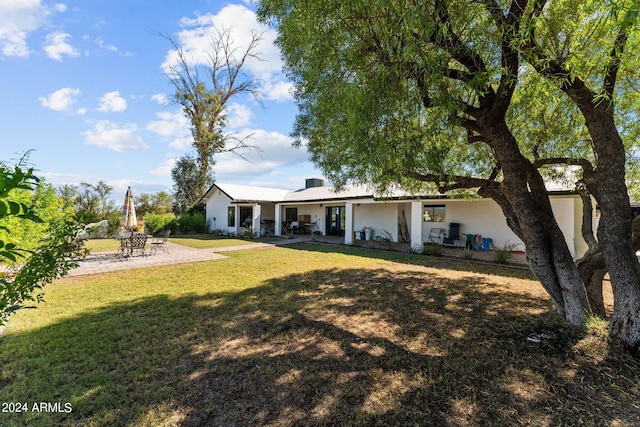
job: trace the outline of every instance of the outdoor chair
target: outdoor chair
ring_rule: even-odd
[[[432,243],[442,244],[442,239],[445,234],[445,230],[441,228],[432,228],[430,229],[429,238],[429,242]]]
[[[151,246],[151,253],[152,255],[156,253],[159,248],[168,254],[169,252],[168,248],[166,246],[171,230],[166,230],[162,235],[161,237],[157,237],[153,238],[150,244]]]
[[[133,234],[132,231],[122,231],[114,238],[119,241],[120,245],[116,255],[120,257],[128,256],[130,253],[130,246],[131,238]]]
[[[130,252],[131,256],[136,251],[140,252],[142,255],[146,256],[146,244],[148,236],[144,234],[134,234],[130,240]]]
[[[443,242],[443,246],[459,246],[460,234],[460,223],[449,223],[449,230],[448,234],[444,237]]]

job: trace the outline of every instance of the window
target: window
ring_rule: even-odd
[[[297,208],[286,208],[285,213],[285,219],[286,223],[290,223],[296,221],[297,221]]]
[[[425,205],[424,208],[423,218],[424,222],[445,222],[445,205]]]
[[[241,221],[240,226],[243,227],[251,227],[253,224],[253,207],[251,206],[240,206],[239,210],[240,220]]]
[[[230,206],[232,207],[228,207],[228,221],[227,223],[229,227],[235,227],[235,206]]]

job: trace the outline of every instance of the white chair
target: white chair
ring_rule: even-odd
[[[442,240],[446,230],[441,228],[432,228],[430,229],[429,238],[429,242],[431,243],[435,243],[442,244]]]

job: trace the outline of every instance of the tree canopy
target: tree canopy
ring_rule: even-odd
[[[577,272],[549,205],[548,194],[542,176],[553,176],[558,167],[578,166],[576,179],[582,179],[603,210],[599,236],[619,301],[626,300],[614,314],[615,333],[633,348],[640,343],[638,315],[640,270],[630,247],[631,219],[624,169],[632,170],[637,135],[636,110],[637,65],[631,49],[637,46],[638,1],[619,2],[563,0],[460,0],[341,2],[334,0],[303,1],[263,0],[259,12],[263,19],[276,25],[288,75],[294,82],[299,111],[293,133],[298,144],[307,144],[313,159],[333,181],[341,185],[350,181],[371,182],[384,189],[397,184],[416,189],[423,182],[435,183],[442,192],[463,188],[476,188],[479,195],[492,198],[500,205],[512,230],[526,243],[528,262],[560,311],[570,322],[580,324],[589,308]],[[615,244],[623,248],[615,259]]]

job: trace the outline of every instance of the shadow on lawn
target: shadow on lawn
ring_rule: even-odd
[[[417,272],[391,273],[385,270],[341,270],[327,269],[270,280],[262,286],[237,293],[215,293],[171,298],[159,296],[124,304],[116,304],[27,334],[6,337],[0,348],[3,378],[0,396],[3,401],[49,401],[72,402],[72,414],[0,414],[17,425],[89,424],[96,425],[489,425],[608,425],[615,421],[624,426],[640,422],[638,386],[640,367],[635,361],[614,356],[598,361],[571,350],[584,335],[563,326],[549,311],[548,300],[514,293],[474,276],[458,278],[428,277]],[[546,337],[539,343],[530,343],[528,336]]]
[[[506,277],[510,277],[529,280],[536,280],[532,272],[524,265],[502,265],[476,259],[470,260],[466,260],[462,258],[442,257],[413,254],[377,249],[321,243],[300,243],[285,246],[288,248],[321,253],[338,253],[391,261],[396,262],[413,265],[418,265],[435,268],[444,268],[464,272],[471,272],[483,274],[492,274]]]

